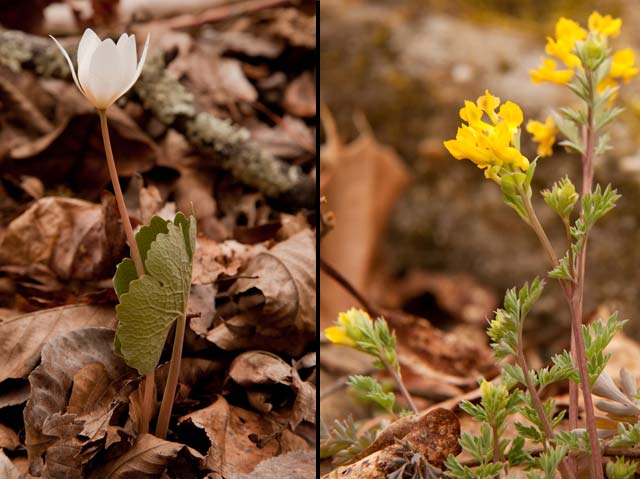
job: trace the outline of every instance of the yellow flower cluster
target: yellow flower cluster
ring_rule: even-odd
[[[576,42],[585,40],[590,35],[600,41],[605,41],[609,37],[617,37],[620,32],[622,21],[609,15],[603,16],[597,12],[593,12],[588,19],[588,32],[575,21],[561,17],[556,24],[555,31],[555,38],[548,37],[545,52],[550,56],[554,57],[564,64],[565,69],[556,69],[559,63],[555,60],[543,57],[541,66],[536,70],[530,70],[532,81],[536,83],[547,82],[559,84],[567,84],[572,78],[575,70],[583,67],[579,58],[575,53]],[[634,52],[628,48],[614,53],[609,75],[597,87],[601,91],[607,86],[617,86],[617,79],[621,79],[627,82],[638,73],[638,69],[634,66]]]
[[[338,325],[326,328],[325,333],[327,339],[333,343],[351,347],[355,347],[362,336],[362,329],[361,324],[366,321],[371,322],[371,317],[365,311],[352,308],[349,311],[340,313],[337,321]]]
[[[484,95],[478,98],[477,102],[465,101],[465,105],[460,111],[460,118],[467,123],[458,128],[456,138],[444,142],[444,145],[455,159],[469,159],[480,168],[485,170],[485,176],[499,183],[500,179],[499,172],[504,168],[514,171],[516,169],[527,170],[529,166],[529,161],[519,150],[515,145],[515,140],[519,135],[519,128],[523,120],[523,113],[518,105],[509,100],[500,106],[500,99],[485,91]],[[485,114],[488,118],[489,122],[484,121]]]
[[[537,150],[537,154],[541,157],[551,156],[553,144],[555,143],[558,130],[552,116],[548,116],[544,123],[535,120],[531,120],[527,123],[526,128],[527,132],[531,133],[535,142],[539,143]]]

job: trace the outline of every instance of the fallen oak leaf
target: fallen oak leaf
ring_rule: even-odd
[[[160,439],[150,434],[144,434],[139,436],[131,449],[116,459],[100,466],[86,477],[89,479],[160,479],[173,464],[180,463],[180,470],[177,475],[170,475],[175,479],[190,479],[194,477],[198,477],[195,462],[202,459],[201,454],[185,445]]]
[[[26,314],[0,322],[0,364],[4,364],[0,371],[0,382],[10,378],[25,378],[37,364],[43,345],[57,336],[74,330],[91,327],[104,327],[109,328],[115,326],[115,316],[112,308],[99,306],[85,305],[72,305],[48,309]]]

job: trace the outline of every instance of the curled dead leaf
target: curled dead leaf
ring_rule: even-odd
[[[226,311],[234,311],[232,317],[209,332],[206,338],[225,350],[252,349],[259,349],[296,356],[302,354],[309,342],[315,338],[315,305],[316,301],[315,278],[315,238],[311,230],[304,230],[269,250],[260,253],[250,260],[241,277],[230,287],[228,296],[230,301],[218,308],[219,315],[225,315],[221,311],[226,305]]]
[[[37,201],[28,209],[9,224],[0,244],[0,266],[9,267],[12,272],[20,272],[27,277],[37,264],[47,269],[58,278],[64,280],[84,280],[101,279],[111,275],[117,263],[124,254],[123,232],[109,213],[109,202],[101,205],[70,198],[46,197]]]
[[[129,391],[120,391],[127,388],[126,379],[133,377],[133,371],[113,351],[114,330],[103,328],[86,328],[65,333],[54,338],[45,345],[42,351],[42,363],[30,374],[31,394],[24,412],[26,436],[25,442],[30,462],[30,472],[35,475],[43,474],[47,477],[82,477],[86,463],[98,452],[98,448],[83,448],[85,443],[99,441],[106,436],[109,420],[117,406],[118,392],[126,398]]]
[[[0,323],[0,364],[4,364],[0,371],[0,383],[9,378],[25,378],[37,364],[43,345],[47,342],[64,333],[84,328],[97,327],[111,328],[115,326],[115,316],[113,308],[87,305],[71,305],[39,311],[11,318]]]
[[[195,477],[199,477],[197,461],[203,457],[196,451],[185,445],[160,439],[150,434],[145,434],[138,437],[133,447],[123,455],[99,467],[86,477],[89,479],[159,479],[165,476],[165,472],[170,471],[170,477],[177,479],[191,479]]]
[[[250,351],[240,355],[232,362],[228,375],[229,379],[246,390],[248,401],[258,411],[269,414],[277,419],[287,422],[293,430],[304,420],[315,423],[315,387],[311,384],[300,379],[297,369],[293,367],[274,354],[261,351]]]

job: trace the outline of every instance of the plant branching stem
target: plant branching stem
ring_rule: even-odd
[[[418,409],[413,401],[411,396],[403,382],[400,372],[388,361],[382,348],[378,345],[379,357],[393,378],[397,385],[400,392],[405,400],[408,404],[410,408],[414,413],[419,413]]]
[[[138,277],[142,277],[145,273],[141,256],[134,236],[133,231],[124,200],[123,194],[120,185],[111,145],[107,122],[106,110],[98,110],[100,121],[101,129],[109,173],[112,184],[117,205],[126,237],[130,247],[132,257]],[[141,427],[141,433],[147,433],[149,429],[150,416],[153,410],[153,393],[155,389],[155,373],[153,371],[145,376],[145,382],[143,404],[143,415]]]
[[[590,440],[593,475],[595,479],[604,479],[602,456],[597,431],[587,365],[582,327],[587,245],[587,238],[585,238],[578,257],[577,272],[577,283],[570,307],[572,312],[571,316],[572,330],[574,341],[571,346],[576,346],[572,352],[577,363],[581,379],[581,386],[585,408],[586,424]],[[585,69],[591,101],[587,104],[587,124],[584,130],[584,153],[582,159],[583,171],[582,198],[591,191],[593,180],[593,165],[595,132],[594,115],[594,83],[592,71]],[[577,403],[574,411],[577,416]]]
[[[548,441],[553,441],[555,437],[552,427],[536,389],[531,379],[527,362],[522,349],[522,343],[520,339],[516,360],[518,364],[523,370],[526,386],[532,400],[532,403],[540,420],[544,432]],[[575,477],[574,473],[569,469],[566,458],[560,463],[559,470],[563,479],[574,479]]]

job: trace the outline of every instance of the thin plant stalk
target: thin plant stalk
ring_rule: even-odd
[[[379,352],[379,357],[382,362],[386,368],[392,376],[397,385],[400,392],[405,400],[408,404],[413,413],[419,413],[418,409],[413,401],[411,396],[404,383],[401,376],[400,372],[390,364],[383,351],[382,348],[378,348]]]
[[[578,257],[577,272],[577,282],[571,307],[573,313],[571,318],[573,335],[575,341],[571,343],[575,348],[574,356],[578,364],[581,380],[581,386],[585,408],[586,424],[590,440],[593,474],[594,479],[604,479],[602,457],[598,438],[591,390],[586,360],[586,355],[582,331],[583,317],[583,309],[587,245],[587,237],[585,239]],[[595,87],[592,71],[585,69],[590,98],[587,107],[587,123],[584,129],[584,153],[582,157],[583,170],[582,187],[582,198],[591,191],[593,180],[593,162],[595,149],[594,98],[594,91]],[[575,404],[575,413],[577,418],[577,404]]]
[[[156,436],[162,439],[166,437],[177,386],[180,369],[186,324],[186,315],[183,313],[177,320],[176,328],[168,374],[158,417],[156,429]]]
[[[145,273],[141,256],[136,242],[120,185],[111,145],[107,122],[106,110],[98,110],[103,140],[109,173],[112,184],[117,205],[126,237],[130,247],[132,260],[133,259],[138,277],[142,277]],[[155,389],[155,372],[153,371],[146,375],[145,379],[143,403],[143,415],[141,427],[141,433],[147,433],[149,430],[150,417],[153,410],[153,393]]]
[[[578,268],[576,282],[572,284],[565,281],[560,282],[569,306],[571,325],[571,352],[581,378],[580,384],[585,404],[586,426],[590,439],[591,453],[595,479],[603,479],[602,466],[602,459],[595,421],[593,405],[587,367],[584,340],[582,333],[582,314],[584,287],[584,272],[586,260],[586,239],[579,257]],[[539,222],[528,197],[521,192],[530,221],[530,224],[538,236],[554,268],[558,265],[557,257],[544,230]],[[570,414],[570,424],[577,424],[578,403],[577,384],[572,392],[570,383],[570,401],[574,402],[573,415]]]
[[[554,441],[555,437],[552,426],[546,414],[541,400],[529,374],[529,368],[523,351],[522,340],[522,326],[520,326],[518,344],[518,349],[516,357],[516,361],[523,371],[527,390],[531,397],[533,406],[539,418],[543,429],[548,441]],[[563,479],[575,479],[575,475],[569,466],[566,458],[559,464],[559,471]]]

